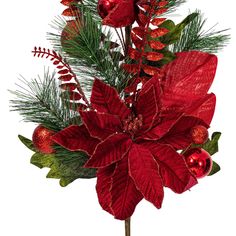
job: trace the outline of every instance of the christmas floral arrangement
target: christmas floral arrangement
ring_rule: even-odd
[[[53,50],[37,47],[32,50],[34,56],[49,59],[56,70],[53,74],[45,70],[44,77],[28,81],[22,78],[18,89],[14,91],[15,97],[11,102],[13,110],[19,111],[25,121],[38,123],[31,140],[19,135],[19,139],[34,153],[30,162],[40,168],[46,167],[50,169],[46,177],[60,179],[60,185],[64,187],[79,178],[97,178],[96,191],[101,207],[116,218],[126,222],[126,235],[130,235],[130,219],[138,203],[143,199],[152,203],[156,208],[161,208],[164,195],[164,186],[179,194],[183,193],[197,184],[197,179],[217,173],[220,169],[219,165],[211,159],[218,150],[218,143],[221,133],[215,131],[209,139],[208,131],[215,111],[216,95],[208,92],[215,76],[217,65],[217,56],[213,54],[224,47],[230,37],[223,32],[211,30],[203,31],[205,21],[200,11],[193,12],[177,24],[170,20],[171,12],[185,1],[179,0],[97,0],[62,0],[61,3],[66,7],[61,16],[55,20],[54,25],[57,29],[57,33],[48,33],[49,39],[53,45]]]

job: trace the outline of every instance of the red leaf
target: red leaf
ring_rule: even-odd
[[[143,123],[142,130],[148,130],[152,127],[153,123],[157,117],[158,114],[157,97],[155,93],[154,86],[152,85],[147,91],[140,93],[139,97],[138,97],[136,109],[138,115],[141,114],[143,118]]]
[[[148,52],[146,55],[147,60],[152,61],[157,61],[161,60],[164,56],[162,53],[154,52]]]
[[[61,83],[60,88],[64,90],[71,91],[75,90],[77,88],[77,84],[75,83],[64,83],[66,84],[62,84]]]
[[[70,7],[66,9],[62,12],[63,17],[64,16],[68,16],[73,17],[73,16],[78,17],[79,15],[78,9],[75,7],[76,8]]]
[[[217,57],[214,55],[202,52],[196,51],[189,52],[185,52],[177,53],[177,58],[172,62],[165,66],[164,66],[163,70],[166,75],[166,78],[164,84],[164,93],[168,93],[167,98],[171,94],[173,96],[177,96],[182,97],[182,100],[188,100],[189,97],[198,96],[198,97],[205,96],[209,89],[213,81],[215,74],[217,66]]]
[[[136,91],[137,87],[137,85],[141,82],[141,78],[135,78],[131,79],[133,80],[129,86],[125,88],[125,92],[127,93],[131,93]]]
[[[70,74],[66,74],[68,75],[63,75],[58,78],[59,80],[64,81],[69,81],[74,77]]]
[[[146,25],[148,21],[148,17],[144,14],[143,13],[139,13],[138,16],[140,23],[145,26]]]
[[[154,18],[151,22],[152,25],[157,26],[161,25],[166,19],[167,18]]]
[[[169,4],[169,1],[161,1],[157,3],[157,6],[162,8],[163,7],[164,7]]]
[[[113,212],[111,209],[111,195],[110,191],[112,182],[112,176],[114,172],[116,165],[112,165],[107,167],[99,169],[97,172],[97,180],[96,189],[98,197],[98,200],[103,209],[111,214],[113,214]]]
[[[121,129],[121,123],[117,116],[105,113],[100,113],[93,111],[81,111],[80,113],[81,117],[91,136],[103,140],[107,138],[107,137]]]
[[[132,141],[129,137],[128,135],[119,133],[121,134],[114,134],[110,136],[98,145],[93,154],[86,164],[85,163],[85,167],[89,167],[100,168],[108,166],[120,160],[125,156],[129,149],[132,143]]]
[[[140,58],[141,54],[140,52],[130,47],[129,46],[128,53],[128,54],[131,59],[138,60]]]
[[[152,30],[150,34],[151,37],[154,38],[160,37],[167,34],[169,31],[168,29],[164,28],[159,28]]]
[[[158,16],[159,16],[167,12],[168,8],[161,8],[157,10],[155,14]]]
[[[144,28],[142,27],[135,27],[132,29],[132,33],[140,37],[141,38],[143,38],[145,34]]]
[[[148,42],[150,43],[149,44],[151,48],[156,50],[160,50],[166,47],[167,46],[159,41],[156,41],[152,40]]]
[[[143,42],[145,42],[141,39],[143,38],[141,38],[135,34],[136,33],[131,32],[131,39],[134,44],[136,48],[140,49],[143,45]]]
[[[80,2],[77,0],[61,0],[61,4],[66,5],[64,6],[68,6],[75,3]]]
[[[153,76],[160,73],[160,69],[155,67],[146,65],[142,65],[142,68],[146,74]]]
[[[161,208],[162,203],[164,195],[163,187],[162,184],[162,180],[159,173],[159,168],[157,163],[154,159],[154,158],[150,152],[150,151],[139,145],[133,144],[129,152],[129,169],[130,175],[134,181],[135,184],[137,188],[143,195],[145,199],[153,203],[157,208]]]
[[[168,133],[165,134],[159,141],[162,143],[168,144],[172,146],[177,149],[184,149],[189,146],[192,142],[191,135],[190,137],[190,132],[193,127],[197,125],[202,125],[208,128],[207,124],[204,123],[201,119],[191,116],[183,116],[176,121],[176,122],[171,128]]]
[[[91,137],[84,125],[80,126],[74,125],[72,125],[68,127],[55,134],[52,138],[53,141],[63,147],[71,151],[83,151],[90,155],[92,154],[95,148],[99,142],[99,140]]]
[[[122,159],[122,160],[118,162],[114,173],[112,177],[112,185],[111,192],[112,200],[111,207],[114,215],[116,219],[124,220],[130,217],[133,213],[137,204],[141,201],[143,197],[142,195],[137,189],[133,181],[129,175],[128,168],[128,158],[126,157]]]
[[[95,79],[93,86],[91,98],[91,101],[93,108],[97,109],[97,111],[112,114],[118,116],[121,120],[126,118],[130,113],[130,111],[126,106],[119,96],[117,91],[115,89],[104,83],[100,80],[99,79]]]
[[[155,144],[153,142],[149,142],[145,144],[146,148],[152,153],[155,159],[159,165],[160,171],[164,186],[168,187],[177,193],[182,193],[188,189],[188,186],[189,182],[193,177],[188,168],[187,167],[186,163],[184,160],[183,156],[177,153],[171,146],[167,145]],[[194,177],[195,181],[195,185],[197,183],[196,179]]]
[[[59,74],[63,74],[63,75],[68,73],[70,71],[67,69],[62,69],[64,70],[59,70],[58,72]]]

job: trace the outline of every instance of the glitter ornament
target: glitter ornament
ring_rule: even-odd
[[[191,130],[191,135],[192,139],[195,144],[203,144],[207,141],[209,136],[207,128],[201,125],[196,125],[198,126],[194,126]]]

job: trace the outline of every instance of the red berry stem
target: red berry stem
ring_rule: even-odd
[[[130,228],[131,224],[130,225],[131,221],[131,218],[129,218],[125,220],[125,236],[131,236],[131,226]]]
[[[61,70],[57,72],[61,75],[69,76],[70,79],[74,78],[75,81],[77,85],[76,87],[80,94],[83,100],[88,107],[91,108],[91,105],[86,97],[85,93],[84,93],[80,83],[76,75],[73,71],[68,63],[64,60],[63,60],[62,56],[53,50],[43,48],[43,49],[40,47],[35,47],[32,53],[34,53],[34,56],[42,57],[40,58],[46,57],[46,59],[50,58],[50,59],[57,68]]]

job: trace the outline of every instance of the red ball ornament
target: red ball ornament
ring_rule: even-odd
[[[102,19],[104,19],[112,10],[118,3],[119,5],[120,0],[99,0],[98,3],[98,12]]]
[[[41,125],[39,125],[34,131],[32,138],[33,143],[35,148],[40,152],[45,154],[49,154],[54,153],[53,145],[54,143],[51,139],[51,138],[55,133],[55,132],[48,129]]]
[[[213,162],[209,153],[204,150],[200,148],[193,148],[187,151],[183,154],[185,158],[187,165],[190,170],[194,175],[197,178],[202,178],[208,175],[210,172],[212,168]]]
[[[208,140],[209,134],[207,128],[201,125],[196,125],[198,126],[194,126],[191,130],[191,135],[192,141],[196,144],[203,144]]]

